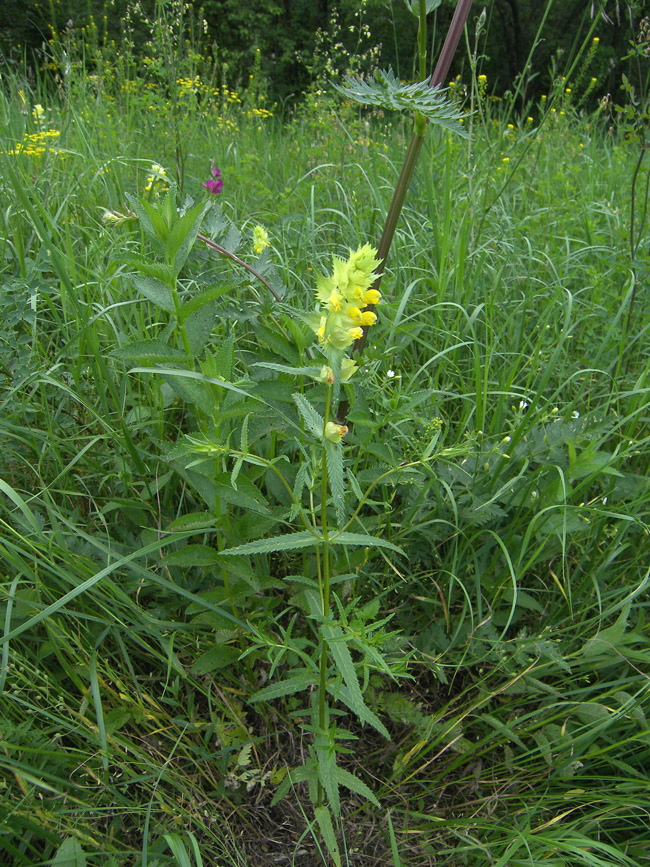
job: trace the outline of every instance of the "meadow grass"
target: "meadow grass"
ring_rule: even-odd
[[[361,116],[347,105],[316,96],[290,118],[265,117],[234,98],[204,110],[189,93],[175,102],[127,87],[108,95],[78,69],[59,92],[9,76],[1,94],[0,538],[2,646],[0,861],[16,865],[245,865],[326,863],[300,786],[271,808],[272,792],[305,750],[295,696],[253,706],[248,699],[276,670],[262,648],[248,654],[260,633],[281,645],[290,629],[309,631],[288,618],[283,580],[301,566],[300,557],[263,554],[229,572],[223,558],[182,559],[187,539],[214,553],[212,538],[181,518],[205,508],[197,478],[176,463],[170,449],[193,425],[191,413],[167,380],[140,372],[118,349],[168,332],[165,317],[135,291],[124,258],[147,248],[138,225],[103,226],[105,210],[124,211],[127,193],[143,195],[155,162],[179,185],[179,196],[200,199],[212,157],[225,178],[220,201],[229,249],[254,264],[252,228],[261,223],[270,235],[263,272],[283,293],[281,307],[242,269],[197,243],[189,262],[192,281],[228,286],[209,340],[217,353],[227,346],[234,382],[259,378],[255,353],[265,344],[271,360],[286,361],[272,323],[310,305],[316,272],[328,270],[330,256],[378,238],[408,137],[406,123]],[[648,318],[643,279],[630,323],[629,195],[636,152],[601,116],[579,116],[561,104],[516,122],[497,104],[487,102],[470,143],[437,133],[428,138],[398,227],[384,282],[379,324],[372,330],[350,414],[352,472],[370,484],[384,465],[428,458],[438,436],[443,447],[425,474],[379,487],[358,520],[365,530],[400,546],[408,556],[353,551],[340,569],[353,575],[340,592],[353,628],[361,630],[378,603],[396,636],[376,637],[396,665],[407,656],[410,679],[389,680],[376,669],[365,685],[367,701],[389,729],[392,741],[347,720],[358,739],[347,763],[375,792],[382,810],[348,795],[338,829],[344,862],[353,865],[637,865],[650,861],[648,683],[650,644],[648,633]],[[229,545],[268,534],[279,521],[283,495],[273,477],[241,472],[238,492],[253,497],[253,481],[275,507],[264,513],[222,486],[218,517]],[[270,458],[282,446],[272,425],[255,433],[257,450]],[[644,276],[647,256],[641,248],[634,268]],[[169,523],[180,519],[181,532],[164,535]]]

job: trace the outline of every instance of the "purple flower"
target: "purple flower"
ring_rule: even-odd
[[[223,182],[220,171],[215,165],[215,160],[211,159],[210,170],[211,178],[206,182],[202,184],[202,187],[206,188],[211,195],[217,195],[221,193],[223,186]]]

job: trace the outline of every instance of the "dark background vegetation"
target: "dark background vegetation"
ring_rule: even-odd
[[[417,24],[402,0],[366,0],[364,18],[370,27],[371,39],[359,42],[356,13],[361,5],[360,0],[260,0],[246,5],[237,0],[206,0],[193,6],[197,20],[206,19],[209,28],[203,39],[232,86],[248,79],[258,47],[262,56],[262,71],[268,80],[270,93],[277,101],[299,97],[319,73],[316,49],[317,30],[331,33],[330,46],[342,42],[348,52],[359,53],[371,45],[381,45],[380,63],[384,67],[391,65],[404,80],[413,78],[412,60]],[[554,0],[532,62],[535,75],[527,83],[527,95],[536,96],[547,91],[554,75],[563,75],[596,15],[599,19],[596,32],[602,42],[588,72],[599,80],[595,97],[611,92],[615,99],[620,83],[619,59],[625,54],[631,35],[629,3],[611,0],[605,4],[606,18],[599,15],[600,3],[586,0]],[[22,58],[32,65],[54,29],[59,33],[73,27],[78,33],[93,15],[101,37],[115,40],[117,51],[124,36],[125,12],[133,0],[25,0],[20,4],[0,3],[0,58],[4,64],[17,62]],[[471,15],[471,30],[483,8],[486,12],[486,34],[480,43],[480,71],[488,76],[490,93],[500,94],[513,87],[524,68],[548,4],[542,0],[487,0],[475,3]],[[455,8],[455,0],[444,0],[440,8],[430,15],[430,24],[437,48],[440,44]],[[143,13],[150,18],[156,12],[157,0],[138,0]],[[459,51],[452,74],[465,71],[467,51]],[[636,22],[645,14],[645,0],[633,3]],[[338,19],[338,31],[332,25]]]

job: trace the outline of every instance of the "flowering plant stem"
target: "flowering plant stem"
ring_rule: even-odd
[[[319,577],[322,611],[323,618],[328,617],[330,606],[330,559],[327,511],[328,487],[327,457],[325,446],[322,450],[321,510],[321,528],[322,542],[320,546],[319,571]],[[319,701],[319,725],[322,732],[327,726],[327,700],[328,645],[323,635],[322,638],[320,664]],[[324,411],[324,424],[328,424],[332,394],[332,387],[328,385]],[[323,804],[323,787],[319,781],[317,800],[318,808]]]
[[[426,131],[426,121],[422,116],[416,115],[413,133],[393,195],[378,248],[377,257],[381,260],[377,278],[372,288],[378,290],[397,224],[420,152]],[[440,86],[446,77],[470,11],[473,0],[459,0],[437,64],[429,83],[430,87]],[[420,72],[424,79],[426,72],[426,2],[420,0],[420,22],[418,37]],[[364,348],[368,332],[367,326],[362,335],[355,343],[352,351],[360,354]]]

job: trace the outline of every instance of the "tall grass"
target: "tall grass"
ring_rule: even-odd
[[[489,100],[471,150],[446,136],[430,137],[416,172],[387,267],[380,324],[372,331],[351,416],[357,478],[371,482],[381,464],[419,458],[439,434],[444,450],[426,473],[382,488],[360,520],[408,553],[408,559],[354,553],[342,597],[360,624],[378,600],[410,651],[410,679],[396,684],[375,673],[369,677],[368,698],[392,733],[390,744],[361,727],[348,765],[370,785],[389,814],[348,798],[339,830],[348,864],[633,865],[648,862],[648,523],[648,312],[637,302],[627,333],[629,193],[635,155],[597,118],[542,107],[516,124]],[[1,102],[0,473],[3,651],[0,681],[1,849],[5,863],[114,865],[322,863],[326,858],[305,829],[301,791],[271,809],[271,794],[304,749],[292,698],[260,707],[246,702],[273,671],[261,652],[240,658],[260,629],[280,640],[288,625],[281,582],[297,565],[283,557],[263,557],[223,581],[223,567],[182,560],[182,543],[205,530],[188,524],[173,537],[164,533],[170,522],[205,508],[191,478],[163,454],[192,422],[183,404],[161,379],[131,373],[115,349],[163,333],[165,326],[125,277],[124,256],[145,248],[138,228],[102,226],[103,210],[122,210],[127,192],[142,193],[154,161],[178,182],[181,194],[198,198],[212,157],[226,178],[222,204],[239,257],[253,262],[252,226],[261,222],[271,235],[270,271],[288,305],[306,308],[317,271],[324,271],[332,253],[377,238],[400,164],[406,133],[399,123],[360,117],[347,106],[313,100],[291,119],[263,118],[235,100],[206,111],[156,92],[155,112],[144,94],[104,90],[77,69],[59,90],[6,77]],[[212,336],[217,349],[236,336],[231,362],[237,378],[256,376],[250,364],[264,318],[280,314],[235,265],[197,247],[191,263],[196,280],[231,283]],[[222,495],[230,537],[252,538],[272,522]],[[56,130],[42,153],[26,154],[26,136]],[[260,448],[276,449],[272,431],[260,435]],[[242,492],[252,494],[252,476],[241,475]],[[266,499],[281,496],[266,478]],[[43,105],[42,127],[32,111]]]

